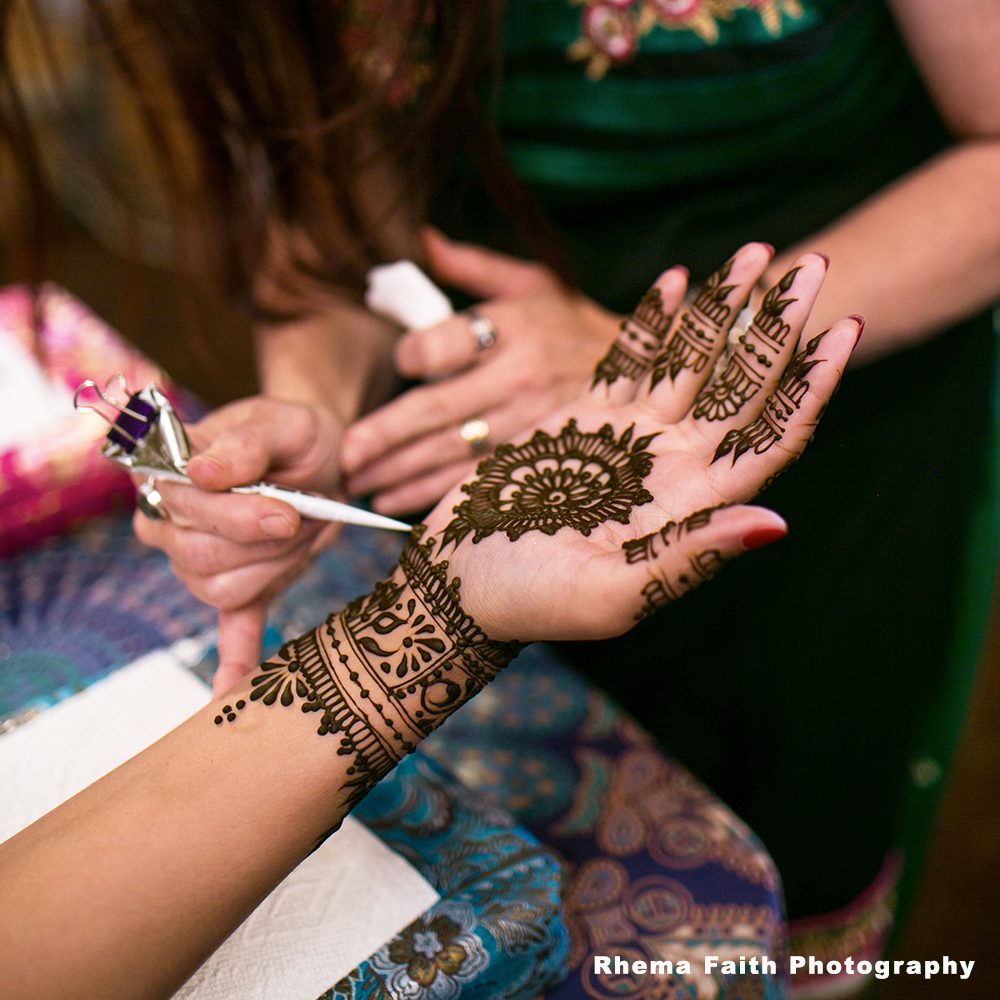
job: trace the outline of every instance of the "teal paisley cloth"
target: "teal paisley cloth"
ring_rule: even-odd
[[[481,799],[419,752],[403,761],[353,813],[395,851],[408,860],[443,897],[440,901],[319,998],[323,1000],[452,1000],[530,1000],[546,985],[562,979],[568,947],[559,898],[561,874],[557,860],[501,810],[485,807]]]
[[[551,1000],[594,998],[641,1000],[779,1000],[786,995],[783,973],[773,977],[704,975],[703,955],[782,957],[786,938],[780,880],[763,846],[741,821],[607,697],[562,664],[550,649],[532,646],[492,684],[383,781],[355,811],[355,816],[418,869],[440,893],[442,900],[324,994],[321,1000],[532,1000],[542,993]],[[147,651],[203,629],[213,616],[173,578],[164,556],[131,542],[128,519],[95,522],[81,533],[0,562],[0,690],[5,696],[0,732],[19,721],[23,705],[38,709],[85,686]],[[388,574],[401,546],[397,535],[348,527],[337,547],[323,555],[274,607],[269,627],[272,637],[296,635]],[[691,963],[691,973],[664,975],[594,975],[593,954]]]

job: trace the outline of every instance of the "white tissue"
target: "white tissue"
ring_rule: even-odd
[[[340,830],[286,878],[175,996],[180,1000],[313,1000],[438,900],[439,896],[423,877],[359,823],[348,817]],[[0,841],[5,840],[175,727],[209,701],[208,689],[169,652],[161,651],[145,657],[0,737]]]
[[[370,310],[393,320],[408,329],[422,329],[436,325],[454,314],[452,304],[440,289],[412,261],[404,260],[392,264],[375,267],[367,274],[368,288],[364,302]]]
[[[75,414],[71,394],[66,387],[49,379],[37,361],[17,339],[0,331],[0,453],[30,440],[34,437],[74,418]]]

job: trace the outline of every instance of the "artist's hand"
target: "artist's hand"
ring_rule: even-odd
[[[153,520],[136,511],[133,528],[141,541],[166,551],[175,573],[199,599],[219,609],[219,667],[215,682],[216,690],[224,690],[259,663],[268,603],[338,531],[340,526],[302,518],[291,506],[275,499],[219,492],[264,479],[298,489],[332,495],[338,484],[337,454],[342,427],[333,415],[302,405],[255,397],[225,405],[187,429],[195,454],[186,471],[199,488],[157,481],[169,520]]]
[[[581,398],[545,419],[538,430],[498,449],[480,464],[476,476],[452,491],[428,517],[425,538],[433,538],[432,560],[447,560],[449,576],[459,577],[462,606],[492,639],[509,640],[603,638],[626,631],[638,618],[665,605],[716,572],[725,561],[785,534],[783,520],[766,508],[731,506],[748,500],[802,453],[860,335],[862,320],[841,320],[825,333],[799,344],[799,336],[825,275],[826,263],[818,254],[804,254],[764,299],[752,325],[716,367],[731,325],[770,258],[770,248],[749,243],[713,276],[694,300],[671,320],[685,293],[686,276],[680,268],[666,272],[636,310]]]
[[[509,440],[578,394],[593,366],[613,339],[620,319],[581,295],[568,291],[548,269],[470,245],[453,243],[434,230],[425,231],[425,245],[431,273],[439,281],[484,299],[479,311],[496,327],[496,343],[479,351],[467,314],[460,314],[433,327],[401,336],[396,349],[397,368],[407,378],[435,380],[411,390],[353,424],[345,434],[341,458],[351,494],[375,493],[374,508],[382,513],[398,515],[426,509],[475,467],[469,442],[461,437],[462,424],[474,417],[487,422],[491,444]]]

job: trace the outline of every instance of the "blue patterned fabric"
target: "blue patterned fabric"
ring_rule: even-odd
[[[529,1000],[542,992],[550,1000],[778,1000],[786,995],[784,976],[705,976],[703,955],[782,957],[786,937],[780,880],[765,850],[744,824],[606,696],[564,665],[548,647],[534,645],[364,800],[354,815],[414,865],[443,896],[440,902],[324,995],[320,1000]],[[133,542],[127,519],[96,524],[83,533],[0,563],[0,723],[67,696],[149,650],[210,628],[215,616],[173,579],[164,557]],[[403,540],[394,534],[348,527],[341,539],[275,604],[269,630],[275,639],[300,633],[389,573]],[[691,962],[689,975],[594,974],[594,955]]]
[[[556,859],[500,809],[484,809],[482,800],[419,752],[401,763],[353,813],[433,884],[443,899],[327,992],[320,1000],[387,1000],[401,996],[411,1000],[528,1000],[564,976],[569,941],[560,914],[561,869]]]

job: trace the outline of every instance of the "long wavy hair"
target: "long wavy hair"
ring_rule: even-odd
[[[434,191],[434,181],[460,144],[479,162],[494,200],[520,225],[527,243],[550,260],[544,221],[504,158],[500,141],[480,103],[498,77],[499,25],[504,0],[121,0],[81,0],[90,56],[111,66],[133,101],[164,191],[170,217],[174,263],[186,276],[206,280],[252,316],[274,317],[308,309],[310,288],[317,284],[358,292],[367,268],[399,249],[399,233],[413,233]],[[11,27],[20,20],[60,94],[67,90],[45,19],[30,0],[0,0],[0,171],[0,212],[23,275],[31,281],[45,276],[41,257],[53,203],[28,100],[18,84],[20,54]]]

